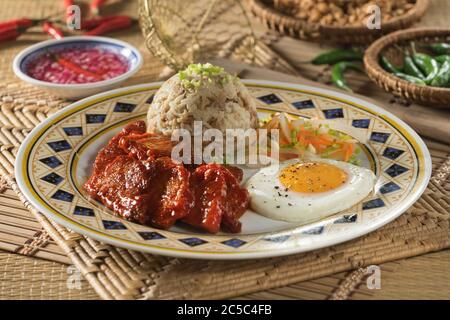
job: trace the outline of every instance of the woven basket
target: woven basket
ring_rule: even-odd
[[[445,88],[416,85],[395,76],[384,70],[379,64],[379,59],[381,54],[385,55],[394,65],[401,65],[404,57],[403,48],[409,47],[412,41],[418,44],[425,43],[450,42],[450,29],[422,28],[418,28],[395,32],[381,38],[372,44],[365,52],[364,61],[366,71],[370,79],[383,89],[407,100],[444,108],[450,108],[450,88]],[[420,51],[420,45],[417,50]]]
[[[286,14],[280,12],[263,0],[248,0],[250,11],[264,23],[268,28],[285,35],[301,39],[341,44],[346,44],[361,45],[368,44],[385,34],[398,30],[407,28],[419,21],[426,12],[429,6],[429,0],[416,0],[415,6],[405,14],[383,23],[381,29],[375,29],[371,30],[364,26],[333,26],[310,23]]]
[[[139,0],[139,21],[146,45],[150,52],[167,65],[176,70],[186,67],[189,63],[205,61],[217,57],[240,60],[242,56],[245,62],[253,63],[255,59],[255,47],[256,39],[247,13],[240,0],[196,0],[192,1],[178,0]]]

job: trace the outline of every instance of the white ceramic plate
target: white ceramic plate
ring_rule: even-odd
[[[110,138],[129,122],[144,118],[150,102],[161,83],[156,83],[123,88],[90,97],[68,106],[42,123],[29,134],[19,150],[16,162],[16,178],[21,190],[29,201],[46,216],[75,231],[106,243],[135,250],[177,257],[213,259],[243,259],[279,256],[312,250],[336,244],[364,235],[395,219],[416,201],[425,189],[431,173],[431,160],[426,146],[416,133],[402,121],[381,108],[356,98],[332,91],[292,84],[265,81],[247,80],[246,84],[258,102],[258,113],[261,118],[267,117],[275,111],[283,111],[306,117],[315,117],[332,121],[338,126],[342,125],[351,126],[354,133],[359,138],[365,152],[361,153],[362,165],[373,169],[378,177],[377,191],[350,209],[315,223],[302,226],[268,219],[250,211],[241,218],[243,228],[241,234],[225,234],[210,235],[180,226],[176,226],[169,230],[161,230],[129,222],[115,216],[101,204],[90,199],[84,193],[81,186],[89,175],[93,161],[99,149],[107,143]]]

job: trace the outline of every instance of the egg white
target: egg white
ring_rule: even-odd
[[[293,159],[263,168],[247,180],[246,185],[251,197],[251,201],[250,206],[255,212],[272,219],[303,224],[310,223],[324,218],[349,208],[356,204],[365,198],[369,193],[373,191],[376,178],[373,172],[365,168],[353,165],[349,163],[327,159],[314,159],[313,162],[321,162],[336,166],[347,173],[347,180],[343,185],[329,191],[316,193],[302,193],[289,190],[280,182],[279,175],[283,168],[295,163],[302,163],[297,159]]]

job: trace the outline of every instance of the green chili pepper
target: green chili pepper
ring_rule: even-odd
[[[312,64],[317,65],[328,64],[332,64],[344,61],[361,60],[362,60],[363,56],[363,53],[358,51],[337,49],[338,50],[332,50],[321,54],[315,57],[311,62]]]
[[[450,55],[442,55],[438,56],[434,57],[434,58],[438,63],[442,64],[446,61],[449,61],[450,63]]]
[[[363,68],[362,68],[361,64],[353,62],[346,61],[342,61],[334,65],[332,69],[331,76],[332,83],[336,85],[337,87],[347,91],[352,92],[351,88],[348,86],[344,78],[344,72],[348,69],[352,69],[357,70],[363,72]]]
[[[413,56],[413,60],[417,67],[422,71],[425,76],[424,81],[428,84],[435,78],[439,70],[439,65],[437,61],[433,58],[425,54],[419,53],[415,53]]]
[[[381,56],[380,61],[380,63],[384,70],[389,71],[387,72],[393,73],[400,72],[399,68],[396,67],[392,65],[388,59],[384,56]]]
[[[395,73],[394,74],[394,75],[402,79],[418,85],[426,85],[425,81],[422,79],[412,76],[411,75],[399,72]]]
[[[436,43],[434,44],[428,45],[427,48],[429,48],[433,53],[441,55],[448,54],[450,54],[450,43]]]
[[[442,87],[446,87],[450,86],[450,63],[449,61],[445,61],[440,68],[438,73],[435,78],[431,81],[431,85],[433,86]]]
[[[412,58],[409,54],[405,54],[404,61],[404,70],[406,74],[413,76],[417,78],[423,79],[424,77],[424,75],[423,74],[415,64]]]

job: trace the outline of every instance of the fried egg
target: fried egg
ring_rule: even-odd
[[[316,221],[351,207],[361,201],[374,189],[375,175],[371,170],[344,162],[326,159],[318,159],[303,161],[293,159],[263,168],[247,180],[246,186],[251,196],[251,208],[258,213],[272,219],[304,224]]]

